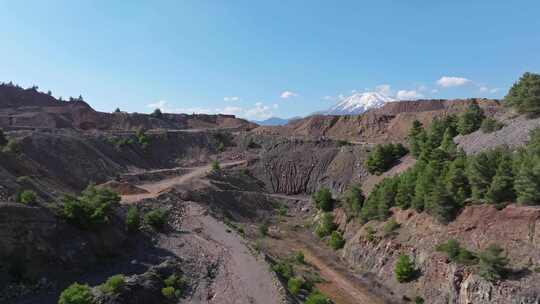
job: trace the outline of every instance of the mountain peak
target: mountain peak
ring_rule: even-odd
[[[328,110],[323,112],[323,114],[328,115],[345,115],[360,114],[370,109],[374,108],[378,108],[389,102],[396,100],[379,92],[364,92],[362,93],[356,93],[342,100]]]

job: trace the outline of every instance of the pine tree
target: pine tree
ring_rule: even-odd
[[[441,143],[440,148],[447,153],[448,156],[453,157],[454,157],[457,151],[457,147],[453,140],[454,135],[453,134],[452,130],[448,127],[445,132]]]
[[[520,113],[525,113],[532,116],[540,115],[540,75],[532,73],[524,73],[521,77],[518,82],[513,85],[504,99],[505,103],[506,104],[515,108]]]
[[[394,270],[397,281],[401,283],[407,282],[413,279],[415,272],[414,265],[411,261],[408,255],[402,254],[398,257]]]
[[[452,197],[441,180],[439,180],[433,188],[429,194],[426,200],[426,209],[440,222],[445,224],[451,221],[455,216],[456,210],[457,212],[457,207]]]
[[[466,175],[467,159],[465,154],[462,150],[458,152],[456,158],[452,162],[446,175],[446,187],[449,193],[453,195],[453,198],[457,205],[462,205],[465,200],[470,196],[470,187],[468,179]]]
[[[399,180],[396,178],[387,178],[382,181],[382,185],[379,191],[380,191],[378,205],[378,220],[385,220],[390,214],[390,208],[395,205],[395,198],[397,191],[397,187]]]
[[[509,261],[508,259],[504,254],[504,250],[497,245],[494,244],[487,247],[484,251],[479,254],[479,274],[484,278],[489,281],[496,281],[501,279],[505,276],[507,271],[506,267]]]
[[[416,179],[416,175],[411,169],[400,175],[395,201],[396,205],[403,209],[408,209],[411,205],[414,195],[415,191]]]
[[[458,118],[457,129],[460,134],[464,135],[469,134],[479,129],[484,118],[483,110],[479,107],[477,103],[475,102],[468,107]]]
[[[422,145],[420,137],[420,134],[423,130],[422,125],[418,120],[414,120],[411,128],[409,131],[408,137],[411,154],[416,158],[420,157],[421,149]]]
[[[514,178],[512,170],[512,158],[508,155],[504,155],[499,163],[499,164],[486,196],[489,202],[497,204],[508,201],[512,201],[515,199],[515,195],[513,187]]]
[[[360,187],[354,185],[349,188],[344,197],[344,202],[345,210],[349,218],[359,216],[362,207],[364,202],[365,198]]]
[[[484,199],[485,196],[491,184],[492,177],[494,176],[495,172],[494,168],[493,168],[487,153],[481,153],[473,158],[469,161],[468,172],[468,176],[472,191],[472,195],[474,199]]]
[[[514,188],[516,192],[518,202],[524,204],[535,205],[540,204],[540,159],[537,157],[526,157],[523,161],[521,165],[520,169],[515,179]]]
[[[425,201],[431,190],[433,186],[433,181],[437,178],[436,169],[435,171],[431,165],[427,165],[424,170],[420,171],[417,177],[414,196],[411,204],[414,209],[418,211],[423,211],[425,207]]]

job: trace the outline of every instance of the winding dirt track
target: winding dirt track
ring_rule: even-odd
[[[211,170],[211,165],[207,165],[203,166],[190,168],[183,168],[191,171],[186,174],[153,182],[144,183],[136,186],[147,191],[149,193],[126,195],[122,195],[122,203],[132,203],[143,199],[157,197],[162,192],[175,186],[184,184],[196,178],[202,177]],[[247,161],[243,160],[241,161],[228,162],[221,164],[222,169],[242,164]],[[147,173],[163,172],[173,170],[177,170],[178,168],[168,169],[148,171]]]

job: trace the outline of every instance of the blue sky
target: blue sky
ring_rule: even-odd
[[[255,120],[271,116],[292,117],[327,108],[353,91],[378,90],[399,98],[418,98],[503,97],[511,84],[525,71],[540,72],[540,1],[461,0],[447,1],[410,0],[406,1],[201,1],[0,1],[0,81],[12,81],[25,86],[36,84],[44,91],[51,90],[55,96],[76,96],[80,94],[98,110],[111,111],[118,107],[125,111],[150,112],[156,105],[170,111],[228,112]]]

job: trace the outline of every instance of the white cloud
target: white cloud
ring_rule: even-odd
[[[437,82],[438,85],[445,88],[450,87],[462,86],[471,82],[469,79],[461,77],[446,76],[442,76]]]
[[[222,99],[227,102],[232,101],[238,101],[241,99],[237,96],[227,96]]]
[[[283,91],[280,95],[281,98],[283,99],[287,99],[291,97],[295,97],[299,95],[298,94],[292,91],[291,91],[285,90],[287,91]]]
[[[265,105],[261,102],[257,102],[253,108],[245,109],[243,112],[244,117],[251,119],[262,120],[267,119],[273,116],[273,109],[277,109],[278,105],[276,104],[269,106]]]
[[[483,93],[488,93],[492,94],[497,92],[501,89],[497,88],[490,88],[484,85],[482,85],[479,87],[479,91]]]
[[[396,95],[396,99],[401,100],[413,100],[418,99],[424,97],[423,94],[422,94],[415,90],[399,90]]]
[[[336,99],[333,97],[328,95],[321,98],[324,100],[329,101],[333,101]]]
[[[376,86],[376,92],[380,93],[381,94],[389,96],[393,94],[392,93],[391,86],[387,84],[384,84]]]
[[[164,100],[163,100],[156,101],[158,102],[148,104],[147,107],[154,109],[159,109],[164,112],[166,112],[167,104],[168,102]]]

